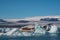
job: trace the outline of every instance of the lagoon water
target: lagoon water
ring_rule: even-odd
[[[46,35],[36,36],[27,36],[23,37],[25,36],[16,37],[12,37],[4,36],[0,36],[0,40],[60,40],[60,34],[44,34]]]

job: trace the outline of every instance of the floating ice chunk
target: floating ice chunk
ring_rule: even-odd
[[[42,27],[37,25],[39,24],[36,24],[35,27],[35,33],[34,31],[35,36],[37,34],[41,35],[39,34],[45,34],[46,31],[45,30],[41,28]]]
[[[58,29],[58,27],[54,25],[51,25],[51,27],[50,31],[47,32],[51,33],[56,33]]]

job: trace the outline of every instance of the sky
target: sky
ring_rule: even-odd
[[[27,17],[40,16],[51,16],[60,15],[60,0],[0,0],[0,19],[4,19],[17,18],[23,18]]]

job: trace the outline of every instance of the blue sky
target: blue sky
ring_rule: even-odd
[[[0,19],[11,18],[23,18],[27,17],[40,16],[51,16],[60,15],[60,0],[0,0]]]

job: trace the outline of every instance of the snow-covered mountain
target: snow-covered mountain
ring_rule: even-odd
[[[59,21],[58,18],[41,18],[40,21]]]
[[[0,22],[8,22],[6,20],[0,19]]]

